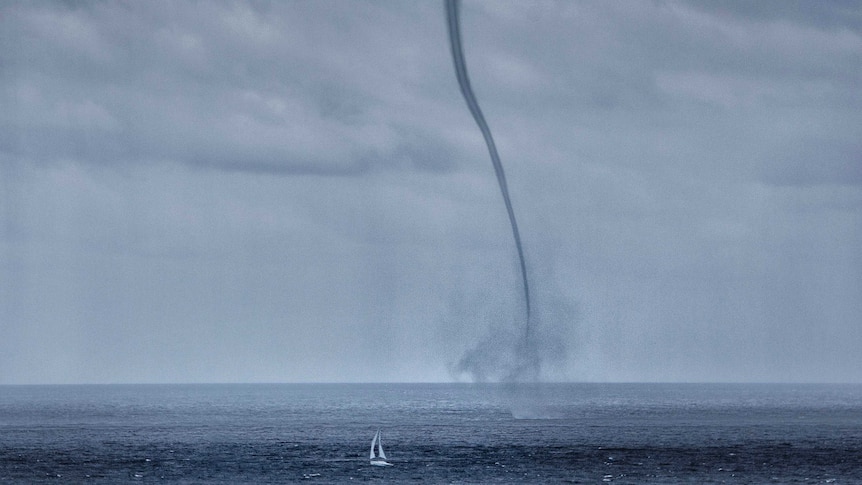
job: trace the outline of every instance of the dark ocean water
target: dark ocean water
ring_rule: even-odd
[[[553,384],[529,385],[403,384],[399,385],[202,385],[0,386],[0,482],[115,483],[144,482],[201,483],[377,482],[490,483],[862,483],[862,385],[747,385]],[[379,427],[392,467],[369,467],[368,453],[372,437]]]

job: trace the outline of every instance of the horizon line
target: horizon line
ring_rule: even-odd
[[[702,381],[675,381],[645,380],[641,381],[617,380],[598,381],[588,380],[573,380],[567,381],[557,380],[537,381],[499,381],[489,382],[445,381],[208,381],[122,382],[45,382],[23,383],[0,383],[0,387],[77,386],[200,386],[263,385],[351,385],[359,386],[366,385],[453,385],[474,386],[543,385],[862,385],[862,381],[751,381],[706,380]]]

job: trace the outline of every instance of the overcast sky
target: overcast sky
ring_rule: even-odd
[[[427,381],[500,377],[524,318],[518,262],[502,199],[483,140],[459,92],[450,57],[443,4],[437,1],[199,2],[12,2],[0,8],[0,383]],[[472,84],[498,145],[525,248],[544,379],[586,381],[862,381],[862,5],[842,1],[672,2],[466,2],[461,6],[462,37]],[[465,355],[480,360],[472,375],[458,370]]]

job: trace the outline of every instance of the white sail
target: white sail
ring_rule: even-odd
[[[370,463],[373,466],[385,467],[386,466],[392,466],[392,464],[386,461],[387,458],[382,446],[382,435],[379,429],[372,440],[371,447],[369,455]],[[375,445],[377,448],[375,451]]]
[[[377,446],[378,444],[379,457],[384,460],[387,460],[384,450],[382,446],[382,437],[380,436],[378,437]],[[379,435],[379,430],[378,433]]]
[[[379,430],[378,430],[373,439],[371,444],[370,455],[369,460],[370,458],[372,460],[376,458],[374,449],[379,437]]]

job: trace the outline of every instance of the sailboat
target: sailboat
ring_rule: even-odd
[[[382,445],[381,436],[380,430],[378,430],[375,435],[372,441],[371,446],[369,458],[370,458],[370,464],[374,466],[393,466],[385,460],[387,459]],[[375,452],[375,445],[377,448],[377,452]]]

